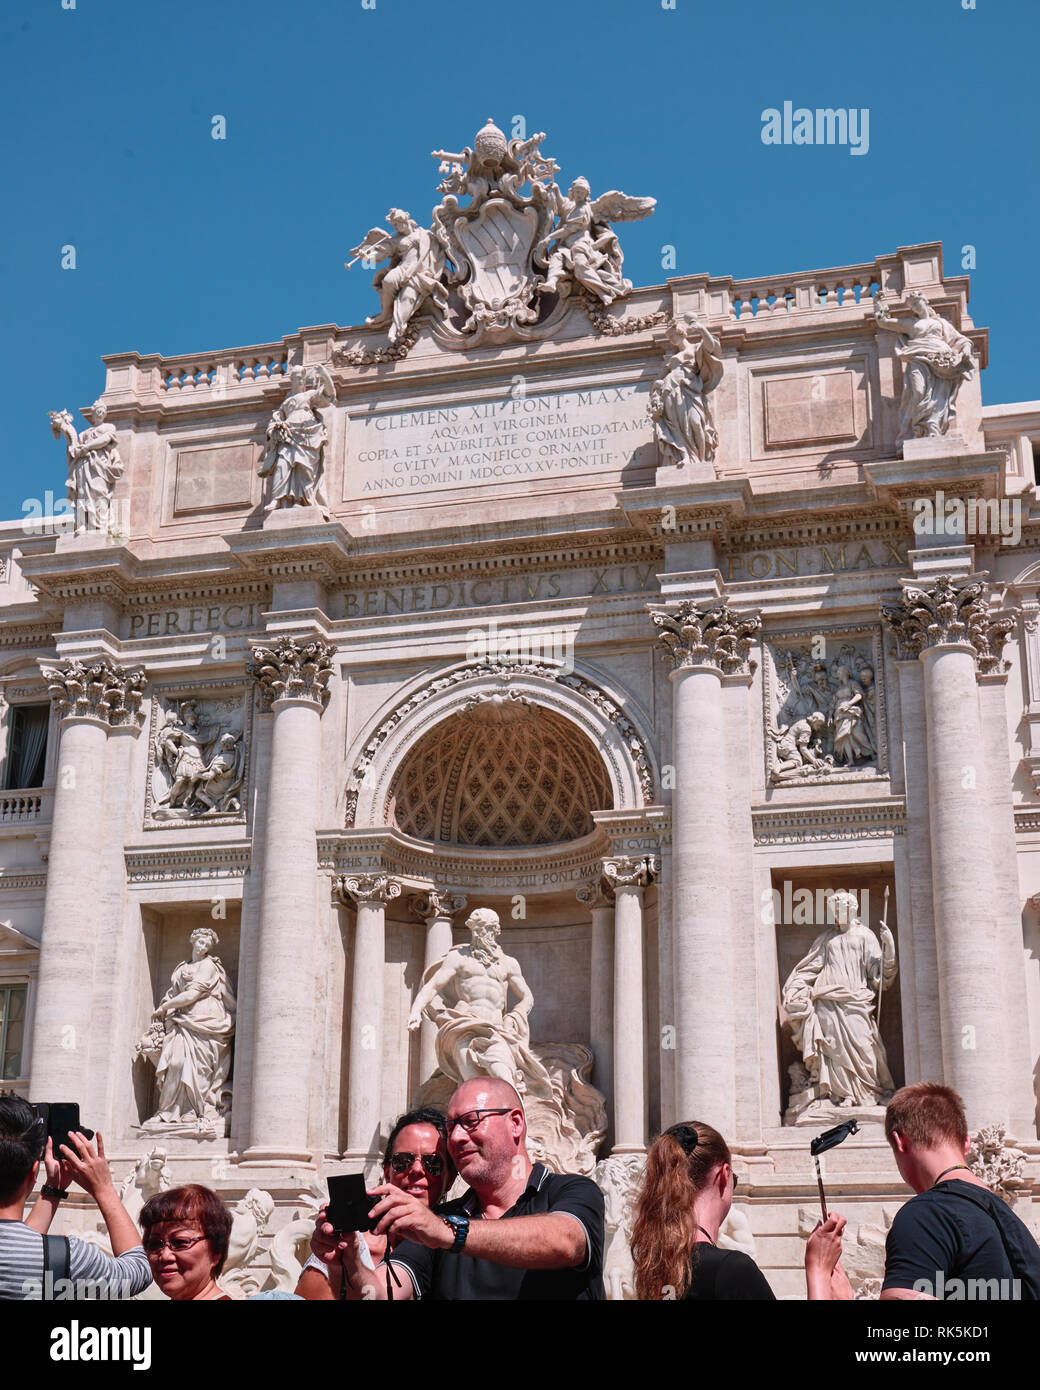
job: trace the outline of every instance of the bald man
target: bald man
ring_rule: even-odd
[[[389,1287],[393,1299],[603,1300],[604,1203],[600,1190],[589,1177],[551,1173],[540,1163],[531,1164],[526,1147],[526,1121],[520,1097],[510,1083],[497,1078],[478,1078],[462,1083],[451,1097],[447,1115],[449,1152],[469,1190],[463,1197],[433,1210],[403,1190],[385,1185],[372,1189],[379,1200],[371,1211],[378,1232],[387,1234],[393,1251],[388,1257],[398,1283]],[[373,1272],[363,1266],[355,1234],[334,1232],[321,1209],[311,1247],[328,1264],[333,1291],[338,1295],[345,1270],[347,1299],[386,1300],[389,1289],[383,1268]]]

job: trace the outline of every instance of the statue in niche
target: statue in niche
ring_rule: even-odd
[[[708,397],[723,378],[720,341],[692,314],[684,314],[669,326],[668,338],[673,350],[666,357],[666,373],[651,386],[649,410],[658,444],[666,462],[680,466],[694,462],[713,463],[719,442]]]
[[[558,184],[537,185],[540,194],[558,221],[535,247],[534,263],[546,265],[546,278],[538,287],[538,294],[559,292],[564,296],[580,286],[606,305],[630,293],[633,283],[622,276],[623,256],[618,239],[610,226],[611,222],[643,219],[653,212],[656,199],[631,197],[613,189],[592,201],[589,182],[580,176],[571,185],[567,195],[563,195]]]
[[[306,368],[295,366],[290,371],[291,393],[273,412],[266,430],[267,445],[258,473],[261,478],[272,477],[270,495],[265,510],[269,512],[294,505],[318,507],[328,517],[324,486],[324,452],[329,433],[319,412],[336,399],[335,387],[327,368],[319,365]]]
[[[439,1069],[420,1091],[421,1101],[433,1104],[444,1101],[461,1081],[483,1076],[497,1076],[514,1086],[523,1099],[528,1120],[530,1152],[555,1171],[592,1173],[595,1163],[595,1152],[607,1125],[603,1097],[586,1082],[593,1056],[588,1048],[575,1044],[546,1045],[536,1052],[531,1046],[528,1019],[534,1001],[517,961],[503,953],[497,941],[501,928],[498,914],[490,909],[477,909],[464,924],[471,935],[470,945],[454,948],[427,969],[407,1023],[410,1030],[418,1030],[425,1015],[437,1026],[436,1052]],[[519,1000],[511,1011],[507,1007],[510,989]]]
[[[348,268],[359,259],[367,266],[374,266],[385,259],[391,262],[376,273],[372,285],[379,293],[380,313],[365,319],[366,325],[373,327],[389,324],[388,339],[391,346],[398,345],[415,314],[429,298],[441,312],[447,312],[447,294],[442,282],[445,260],[443,246],[430,231],[419,226],[405,210],[392,208],[385,219],[393,229],[393,236],[380,228],[372,228],[361,243],[352,250]]]
[[[839,890],[830,897],[834,925],[826,928],[791,972],[783,987],[782,1002],[809,1081],[800,1091],[800,1102],[807,1107],[807,1119],[828,1114],[834,1108],[883,1106],[895,1089],[878,1026],[882,993],[897,977],[894,937],[885,922],[880,924],[880,944],[872,931],[858,918],[855,894]]]
[[[852,644],[845,643],[831,663],[813,657],[807,647],[773,653],[780,691],[773,726],[766,729],[776,751],[770,779],[778,783],[806,777],[816,778],[879,763],[875,674],[873,662]]]
[[[231,1089],[228,1083],[235,1022],[236,1000],[221,960],[212,953],[219,941],[214,929],[200,926],[190,934],[191,960],[181,962],[172,973],[171,984],[153,1013],[150,1028],[137,1045],[135,1054],[155,1063],[159,1095],[157,1112],[140,1127],[146,1131],[169,1130],[212,1136],[223,1132],[230,1111]]]
[[[171,708],[160,709],[159,725],[154,738],[154,763],[159,782],[165,783],[165,790],[155,797],[154,817],[164,819],[184,819],[240,812],[244,759],[244,739],[241,731],[231,730],[225,723],[200,727],[198,702],[190,698]]]
[[[90,422],[90,427],[78,434],[74,427],[71,414],[66,410],[49,413],[53,436],[65,439],[68,469],[68,499],[73,503],[76,518],[75,533],[81,534],[89,530],[108,530],[113,490],[125,468],[117,447],[115,426],[106,422],[107,410],[104,400],[99,398],[90,410],[82,412]]]
[[[906,301],[913,314],[912,320],[904,325],[897,323],[881,294],[875,297],[874,310],[877,327],[898,334],[905,342],[895,350],[903,364],[904,379],[901,401],[901,432],[904,437],[938,437],[946,435],[955,419],[957,395],[962,384],[973,378],[975,365],[971,341],[933,309],[924,294],[910,293]]]

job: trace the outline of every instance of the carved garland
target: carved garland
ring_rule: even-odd
[[[617,704],[598,687],[578,675],[563,673],[560,668],[540,663],[483,663],[462,668],[435,680],[410,696],[392,711],[369,740],[352,770],[346,793],[345,827],[353,828],[361,786],[379,748],[406,715],[437,693],[462,683],[490,675],[532,675],[555,681],[576,691],[598,707],[618,729],[636,766],[641,791],[646,805],[654,804],[654,785],[649,756],[645,743],[632,723]]]
[[[584,309],[589,320],[598,331],[608,336],[618,336],[630,334],[650,329],[669,321],[670,317],[667,311],[656,311],[649,314],[620,319],[615,317],[609,313],[607,307],[584,289],[581,294]]]

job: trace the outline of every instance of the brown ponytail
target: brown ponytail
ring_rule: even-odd
[[[683,1299],[691,1280],[691,1257],[696,1255],[697,1224],[694,1215],[694,1201],[717,1165],[732,1161],[728,1146],[715,1129],[699,1121],[688,1121],[659,1136],[649,1148],[643,1183],[639,1197],[631,1244],[635,1267],[636,1297],[641,1300],[661,1300],[668,1289],[670,1298]],[[696,1131],[696,1145],[692,1147],[692,1131]]]

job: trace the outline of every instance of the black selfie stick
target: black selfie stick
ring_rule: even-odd
[[[815,1164],[823,1218],[825,1221],[828,1215],[819,1159],[820,1154],[840,1144],[852,1134],[858,1132],[858,1122],[853,1119],[824,1132],[811,1141],[810,1148]]]

